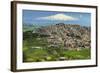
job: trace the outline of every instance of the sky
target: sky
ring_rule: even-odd
[[[91,24],[91,14],[89,13],[84,13],[80,12],[82,13],[78,12],[64,12],[50,11],[44,11],[30,10],[23,10],[22,19],[23,20],[23,24],[25,24],[30,25],[30,24],[43,26],[45,25],[49,25],[53,24],[51,25],[59,23],[72,24],[78,24],[84,26],[90,26]]]

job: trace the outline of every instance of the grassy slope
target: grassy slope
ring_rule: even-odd
[[[45,47],[49,44],[47,43],[46,42],[45,38],[40,38],[42,39],[38,40],[35,38],[34,38],[30,40],[24,40],[23,48],[24,56],[23,54],[24,58],[24,62],[31,62],[46,61],[53,61],[58,60],[61,56],[62,58],[62,56],[66,58],[66,60],[70,60],[85,59],[89,59],[90,57],[90,49],[83,49],[79,51],[73,50],[65,50],[61,52],[60,53],[61,49],[62,48],[49,48]],[[33,48],[31,47],[36,47],[37,46],[41,48]]]

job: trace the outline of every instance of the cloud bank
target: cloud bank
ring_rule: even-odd
[[[54,15],[42,17],[37,18],[37,19],[48,20],[55,20],[68,21],[73,20],[77,20],[79,19],[68,15],[62,14],[56,14]]]

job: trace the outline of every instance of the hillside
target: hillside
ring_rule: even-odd
[[[49,46],[53,45],[54,46],[58,46],[59,48],[59,45],[63,45],[65,49],[69,49],[82,48],[90,48],[91,46],[90,47],[91,41],[91,35],[90,37],[91,32],[90,27],[82,26],[76,24],[72,25],[74,24],[69,24],[59,23],[59,24],[47,26],[42,27],[36,30],[35,29],[35,33],[37,33],[43,35],[47,35],[49,36],[45,37],[50,45]]]
[[[33,62],[50,61],[54,61],[71,60],[86,59],[90,59],[91,57],[91,52],[90,54],[91,46],[91,38],[90,33],[91,35],[91,31],[90,27],[82,26],[75,24],[68,24],[60,23],[58,24],[46,26],[42,26],[38,28],[33,29],[23,32],[23,62]],[[27,28],[29,29],[28,26]]]

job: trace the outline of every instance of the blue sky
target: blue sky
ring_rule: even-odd
[[[59,23],[72,24],[78,24],[84,26],[90,26],[91,24],[91,14],[90,13],[86,13],[72,12],[63,12],[49,11],[43,11],[29,10],[23,10],[23,14],[22,21],[23,19],[23,24],[28,24],[41,25],[41,26],[44,25],[55,24]]]

